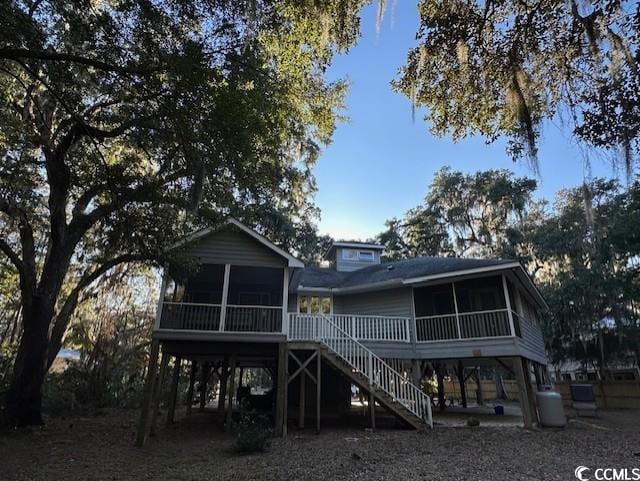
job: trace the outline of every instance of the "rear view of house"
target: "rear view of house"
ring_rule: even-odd
[[[219,408],[230,421],[239,386],[234,386],[235,369],[264,368],[273,374],[273,411],[277,433],[286,434],[288,422],[294,412],[300,423],[312,415],[319,429],[323,415],[336,416],[348,412],[353,384],[410,427],[420,429],[431,424],[431,400],[419,387],[427,367],[444,361],[473,366],[496,360],[516,373],[525,425],[532,423],[533,389],[530,382],[532,372],[539,378],[546,363],[543,339],[538,319],[546,304],[519,263],[505,260],[425,257],[381,264],[382,245],[336,241],[325,255],[330,267],[306,267],[300,261],[236,220],[229,220],[221,229],[198,232],[177,249],[197,262],[198,268],[186,278],[179,278],[169,266],[164,273],[147,384],[138,442],[144,442],[153,411],[157,357],[160,349],[166,362],[169,357],[192,362],[191,394],[196,365],[215,366],[220,378]]]

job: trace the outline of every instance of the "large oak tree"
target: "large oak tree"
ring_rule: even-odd
[[[257,1],[17,0],[0,3],[0,252],[19,277],[22,335],[6,400],[6,413],[11,422],[24,425],[41,423],[41,387],[47,368],[59,349],[71,315],[83,290],[115,265],[138,260],[161,262],[167,246],[187,231],[231,214],[257,217],[250,212],[281,211],[286,219],[303,222],[313,184],[310,169],[321,143],[330,141],[345,85],[326,81],[323,74],[333,55],[351,45],[358,35],[359,0],[326,0],[306,3],[290,0]]]
[[[640,6],[636,1],[618,0],[535,0],[421,0],[418,7],[420,20],[416,46],[409,52],[407,62],[394,86],[413,100],[415,106],[426,107],[426,118],[432,123],[432,132],[438,135],[449,133],[456,139],[472,135],[483,135],[489,142],[503,136],[509,139],[509,151],[515,158],[526,157],[535,162],[537,142],[544,121],[561,119],[573,129],[574,139],[620,154],[631,170],[640,150],[640,48]]]

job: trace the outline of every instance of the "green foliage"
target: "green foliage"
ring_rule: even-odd
[[[0,253],[18,279],[23,320],[22,342],[16,365],[9,400],[16,413],[26,406],[20,423],[39,423],[37,386],[44,379],[47,350],[51,358],[58,350],[82,293],[99,277],[121,263],[137,261],[160,265],[167,261],[166,249],[187,233],[201,227],[217,225],[228,214],[253,220],[260,229],[300,226],[307,235],[288,239],[288,245],[308,249],[314,211],[308,197],[315,189],[311,168],[322,144],[329,142],[340,114],[346,83],[328,81],[324,74],[334,54],[348,48],[358,37],[361,0],[226,2],[215,0],[170,2],[45,0],[34,2],[3,2],[0,9],[3,26],[0,38]],[[267,212],[284,221],[260,225]]]
[[[436,173],[423,205],[410,210],[402,221],[395,219],[387,222],[388,230],[378,236],[378,241],[388,247],[393,258],[429,255],[466,255],[470,256],[495,255],[508,240],[508,225],[518,223],[531,201],[531,196],[536,187],[536,181],[528,178],[516,178],[512,173],[502,170],[492,170],[470,174],[452,171],[445,167]]]
[[[394,87],[412,99],[414,105],[427,107],[426,118],[432,125],[432,132],[437,135],[452,134],[454,140],[479,134],[491,142],[503,135],[510,139],[509,150],[514,158],[527,157],[535,164],[537,143],[543,120],[560,117],[574,127],[575,137],[592,146],[621,151],[629,169],[638,154],[640,127],[639,23],[640,4],[629,0],[597,0],[589,2],[545,0],[535,2],[462,0],[420,0],[418,7],[420,18],[416,47],[409,52],[407,61]]]
[[[268,416],[251,411],[243,411],[238,422],[235,426],[236,437],[234,443],[234,447],[238,452],[246,454],[265,451],[273,434],[272,430],[269,426],[269,421]]]
[[[536,281],[550,307],[543,320],[548,355],[553,362],[574,360],[593,365],[604,371],[607,365],[618,363],[637,364],[640,354],[638,339],[640,325],[640,180],[624,188],[616,181],[595,179],[580,187],[561,191],[552,205],[543,200],[535,202],[530,199],[537,184],[533,179],[517,178],[507,171],[487,171],[469,175],[442,169],[435,177],[423,205],[410,210],[402,220],[393,219],[386,224],[388,229],[378,236],[378,241],[389,247],[390,260],[418,255],[449,255],[499,257],[519,260]]]

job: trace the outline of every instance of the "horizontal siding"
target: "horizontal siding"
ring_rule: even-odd
[[[289,293],[288,297],[288,301],[287,310],[290,313],[296,313],[297,311],[297,294],[295,294]]]
[[[411,288],[399,288],[348,295],[338,296],[334,295],[334,313],[339,314],[351,314],[411,317],[412,313],[411,299]]]
[[[199,259],[201,263],[226,264],[265,267],[282,267],[287,265],[286,260],[245,233],[230,228],[214,233],[189,245],[186,250],[188,255]]]
[[[538,325],[524,319],[521,319],[520,324],[521,333],[522,337],[517,339],[522,355],[526,357],[546,364],[545,348],[544,341],[541,329]]]

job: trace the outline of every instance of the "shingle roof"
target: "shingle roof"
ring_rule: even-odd
[[[292,291],[300,286],[310,288],[345,288],[362,286],[397,280],[402,280],[433,275],[449,273],[471,269],[515,263],[511,260],[457,258],[449,257],[421,257],[411,259],[380,264],[366,267],[350,272],[338,272],[332,269],[313,267],[307,267],[298,273],[292,280]]]

